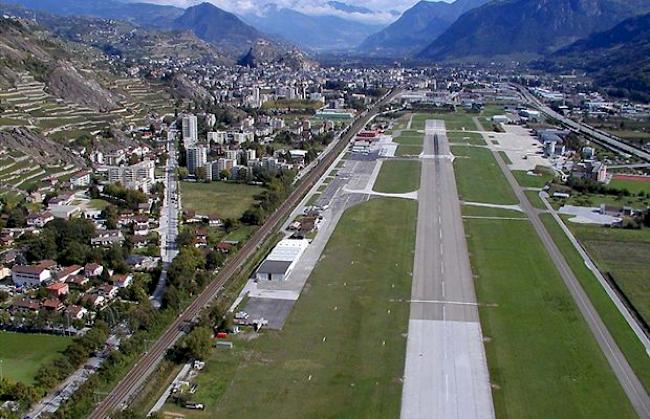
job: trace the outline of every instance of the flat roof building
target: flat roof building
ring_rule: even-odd
[[[284,281],[288,276],[297,263],[300,257],[309,244],[309,240],[301,240],[285,239],[280,241],[267,257],[265,261],[260,265],[256,272],[256,279],[258,282],[265,281]]]

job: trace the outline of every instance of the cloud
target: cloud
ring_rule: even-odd
[[[385,24],[397,19],[396,12],[400,13],[414,5],[419,0],[369,0],[341,1],[351,5],[371,9],[373,14],[348,12],[331,7],[326,0],[141,0],[148,2],[160,4],[171,4],[181,7],[189,7],[200,3],[204,1],[208,1],[225,10],[238,14],[260,13],[265,5],[272,4],[293,9],[309,15],[333,15],[348,19],[370,23]]]

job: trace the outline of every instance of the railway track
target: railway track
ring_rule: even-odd
[[[163,358],[168,349],[172,347],[184,333],[183,326],[195,319],[203,308],[207,306],[219,293],[222,288],[233,276],[237,274],[245,263],[260,247],[290,213],[295,206],[299,204],[303,197],[326,172],[336,158],[345,148],[353,136],[364,127],[371,118],[378,113],[379,109],[391,101],[402,89],[394,89],[375,104],[373,108],[363,114],[342,134],[337,143],[319,162],[282,204],[271,214],[267,220],[224,267],[217,276],[169,326],[158,339],[151,345],[149,349],[113,389],[95,408],[88,418],[93,419],[103,419],[108,417],[112,411],[125,408]]]

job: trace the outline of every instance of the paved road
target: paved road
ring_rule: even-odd
[[[484,350],[472,277],[450,151],[443,121],[427,121],[421,172],[412,294],[401,414],[401,418],[491,418],[495,417],[486,358]]]
[[[492,149],[494,156],[520,202],[520,206],[528,216],[535,230],[558,270],[562,278],[615,374],[637,413],[643,418],[650,418],[650,398],[643,385],[633,371],[603,322],[557,246],[541,221],[538,211],[533,207],[509,169],[497,151]]]
[[[167,164],[165,170],[165,190],[159,223],[159,228],[161,247],[161,257],[163,265],[157,286],[151,298],[153,307],[160,308],[162,303],[162,298],[166,289],[167,271],[172,261],[178,253],[176,242],[178,234],[178,216],[180,205],[180,196],[178,189],[178,183],[176,178],[177,160],[177,154],[175,144],[174,132],[170,132],[167,145],[168,157]]]
[[[361,130],[377,111],[395,97],[402,89],[395,89],[379,101],[371,111],[362,113],[342,136],[336,147],[331,148],[328,153],[319,159],[319,164],[304,179],[280,206],[229,261],[214,279],[161,335],[158,340],[151,345],[149,349],[114,388],[109,395],[100,402],[89,416],[90,419],[107,418],[112,411],[126,407],[131,399],[139,390],[163,358],[167,350],[172,347],[183,334],[184,326],[195,319],[203,308],[210,304],[219,293],[221,289],[232,276],[238,274],[245,263],[259,248],[291,212],[294,207],[300,203],[303,197],[310,189],[326,172],[339,154],[348,144],[349,140]]]

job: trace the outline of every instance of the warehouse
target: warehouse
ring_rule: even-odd
[[[284,281],[287,277],[298,261],[300,257],[309,244],[309,240],[303,240],[285,239],[280,241],[258,268],[256,272],[256,282],[269,281]]]

